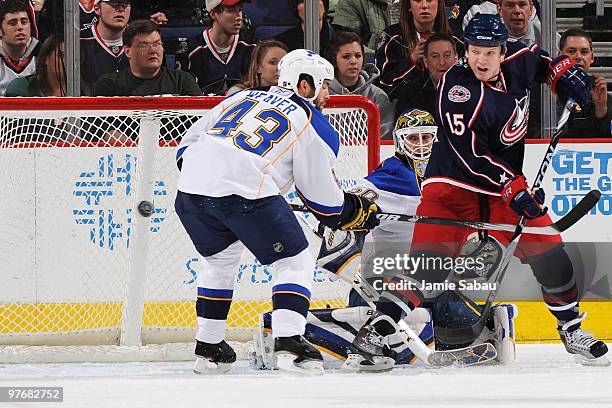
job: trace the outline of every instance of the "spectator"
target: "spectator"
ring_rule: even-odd
[[[206,8],[213,22],[211,27],[204,30],[203,34],[190,40],[188,46],[188,70],[196,77],[199,86],[205,95],[215,94],[224,95],[230,87],[243,81],[248,72],[251,54],[255,45],[242,41],[239,34],[243,19],[242,5],[244,1],[238,0],[206,0]]]
[[[424,69],[422,60],[424,45],[427,38],[434,33],[450,34],[446,18],[444,0],[407,0],[402,3],[400,23],[388,27],[383,31],[381,44],[376,53],[376,64],[381,73],[380,80],[381,88],[387,92],[391,99],[397,97],[396,92],[401,90],[402,86],[414,76],[420,77]]]
[[[191,74],[162,66],[164,52],[159,25],[150,20],[137,20],[129,25],[123,33],[123,42],[126,55],[129,61],[130,67],[121,71],[107,74],[101,77],[95,84],[94,92],[96,96],[132,96],[167,95],[198,96],[202,94]]]
[[[276,36],[275,38],[286,45],[290,51],[297,49],[301,49],[305,47],[304,27],[305,11],[305,7],[304,0],[289,0],[293,6],[298,20],[296,26]],[[328,45],[333,35],[333,30],[325,14],[327,10],[328,4],[322,0],[319,1],[319,26],[320,28],[319,41],[320,46],[319,55],[328,55]]]
[[[436,112],[436,90],[442,76],[458,59],[455,42],[453,38],[444,34],[434,34],[426,40],[424,47],[424,65],[427,71],[424,75],[424,80],[420,86],[406,91],[410,95],[397,99],[396,112],[404,112],[409,109],[415,107],[431,112]]]
[[[476,13],[489,14],[498,14],[497,7],[499,3],[499,0],[489,0],[485,1],[481,0],[457,0],[451,7],[449,15],[449,24],[454,35],[460,38],[463,38],[463,30],[471,19]],[[540,21],[539,17],[540,13],[540,6],[538,0],[532,0],[534,10],[529,20],[531,24],[536,24],[538,32],[540,30]]]
[[[132,0],[132,14],[134,19],[150,19],[160,25],[180,26],[185,25],[194,25],[193,17],[196,9],[196,0],[182,0],[178,1],[166,0]]]
[[[357,34],[353,32],[341,32],[336,33],[330,42],[328,58],[334,67],[335,77],[330,83],[329,87],[330,95],[360,95],[365,96],[374,102],[379,108],[381,119],[381,137],[385,139],[391,139],[394,125],[394,108],[385,92],[372,83],[379,77],[379,72],[374,64],[364,64],[364,46]]]
[[[44,39],[51,35],[64,35],[64,0],[45,0],[38,18],[40,33],[40,38]],[[79,0],[80,24],[80,31],[89,30],[98,19],[95,9],[95,0]]]
[[[282,43],[273,39],[267,39],[259,42],[252,53],[247,77],[246,81],[236,85],[228,90],[227,95],[228,96],[245,89],[263,87],[277,85],[279,76],[278,65],[281,58],[288,53],[288,48]]]
[[[29,6],[18,0],[6,0],[0,4],[0,29],[1,39],[0,56],[1,60],[0,69],[0,96],[4,95],[7,87],[12,80],[32,74],[35,70],[35,66],[36,56],[38,52],[38,39],[31,37],[31,23],[28,11]]]
[[[374,53],[377,47],[378,41],[382,32],[387,26],[391,25],[390,12],[391,3],[387,0],[339,0],[334,15],[333,26],[336,31],[352,31],[359,35],[365,46],[365,52],[370,53]]]
[[[435,34],[428,38],[424,47],[424,65],[427,69],[433,84],[437,88],[442,75],[456,63],[458,59],[458,55],[454,39],[448,35],[440,34]],[[430,110],[430,112],[436,110],[434,109]]]
[[[6,90],[5,96],[39,97],[48,96],[53,96],[60,97],[65,96],[66,84],[65,69],[63,57],[64,51],[64,44],[61,38],[52,35],[45,40],[41,46],[37,57],[35,70],[34,74],[28,76],[15,79],[9,84]]]
[[[541,24],[536,12],[532,0],[500,0],[497,4],[497,11],[501,16],[504,23],[508,30],[509,38],[515,39],[530,47],[536,44],[541,45],[542,41]],[[559,40],[559,35],[557,32],[557,39],[556,44]]]
[[[30,20],[31,30],[31,37],[39,39],[39,34],[37,24],[36,12],[40,10],[42,3],[38,3],[43,0],[21,0],[26,6],[28,14]],[[2,3],[6,0],[0,0],[0,3]]]
[[[579,112],[573,111],[568,121],[567,136],[574,138],[586,138],[611,137],[612,103],[607,92],[607,82],[605,78],[601,76],[590,76],[593,84],[593,89],[591,93],[593,105]],[[577,28],[571,28],[563,33],[559,44],[560,54],[564,54],[573,59],[574,63],[588,73],[589,70],[594,61],[595,57],[592,48],[592,41],[590,35],[584,30]]]
[[[116,72],[129,67],[129,62],[125,55],[122,37],[129,20],[131,11],[130,0],[95,0],[94,10],[99,19],[91,28],[83,32],[81,36],[81,72],[84,82],[82,93],[88,95],[92,93],[93,86],[100,77],[107,73]]]
[[[379,85],[396,105],[396,113],[402,113],[407,107],[418,107],[423,106],[430,110],[431,102],[422,96],[430,94],[434,88],[423,61],[425,44],[427,39],[436,33],[450,35],[443,0],[407,0],[402,3],[400,23],[387,27],[382,35],[382,42],[376,53],[376,64],[380,71]]]

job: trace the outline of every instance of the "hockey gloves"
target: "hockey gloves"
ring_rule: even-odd
[[[338,227],[339,229],[347,231],[367,231],[372,229],[377,226],[380,222],[377,217],[379,210],[376,204],[372,201],[364,197],[350,193],[344,193],[345,200],[344,207],[350,206],[353,210],[348,217],[343,220]]]
[[[568,98],[572,98],[584,109],[590,105],[591,101],[591,92],[592,84],[591,80],[588,76],[580,67],[576,66],[570,58],[564,55],[561,55],[552,60],[549,64],[549,72],[547,82],[550,85],[552,92],[559,96],[564,104]]]
[[[529,219],[534,219],[544,215],[547,211],[547,208],[541,206],[544,202],[544,191],[541,187],[533,194],[530,193],[524,176],[520,175],[513,178],[506,183],[502,190],[502,198],[517,215],[524,216]]]

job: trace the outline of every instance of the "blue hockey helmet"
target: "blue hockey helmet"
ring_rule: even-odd
[[[505,47],[508,37],[508,32],[499,14],[485,14],[477,13],[469,22],[464,31],[464,43],[472,45],[489,47],[500,46]]]

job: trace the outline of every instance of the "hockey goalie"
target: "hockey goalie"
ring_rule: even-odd
[[[410,243],[414,224],[383,219],[379,226],[369,232],[333,231],[322,226],[310,226],[322,239],[317,263],[320,268],[349,283],[352,287],[347,308],[312,310],[308,313],[305,337],[323,352],[327,367],[339,367],[353,371],[380,371],[381,367],[392,368],[396,365],[420,363],[400,333],[378,336],[374,342],[377,348],[368,359],[361,353],[351,353],[351,347],[359,330],[374,314],[373,304],[378,300],[378,293],[368,281],[362,277],[360,267],[364,258],[370,257],[376,246]],[[420,188],[437,130],[433,117],[430,113],[419,109],[409,109],[398,118],[393,134],[395,155],[383,161],[375,171],[357,184],[350,192],[372,199],[384,211],[402,214],[414,214],[420,195]],[[404,320],[426,346],[440,350],[454,349],[485,342],[492,343],[497,351],[496,361],[506,363],[514,361],[514,333],[513,320],[517,315],[517,308],[510,304],[495,305],[485,328],[479,336],[468,343],[454,342],[450,338],[438,339],[434,328],[456,328],[468,326],[480,318],[480,306],[459,293],[446,291],[433,300],[407,314]],[[480,240],[477,233],[464,246],[463,255],[474,257],[479,256],[486,261],[482,269],[463,270],[455,276],[462,279],[484,282],[501,257],[503,248],[493,240]],[[257,368],[270,368],[274,366],[271,343],[271,315],[267,313],[261,317],[259,333],[255,335],[256,350],[254,362]]]

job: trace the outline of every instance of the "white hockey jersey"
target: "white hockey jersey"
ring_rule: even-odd
[[[373,200],[383,212],[402,214],[415,214],[421,196],[419,180],[413,169],[403,163],[398,157],[394,156],[383,161],[377,169],[365,178],[359,181],[355,187],[351,189],[352,193],[358,194]],[[382,220],[380,224],[367,235],[366,242],[387,243],[411,243],[415,223]]]
[[[177,152],[177,161],[182,161],[178,189],[183,192],[214,197],[238,195],[248,199],[254,199],[286,193],[294,181],[298,193],[310,208],[323,215],[333,215],[342,213],[344,198],[333,171],[340,146],[339,136],[322,113],[311,104],[291,91],[278,87],[270,87],[239,92],[225,99],[205,117],[197,121],[185,134]]]

